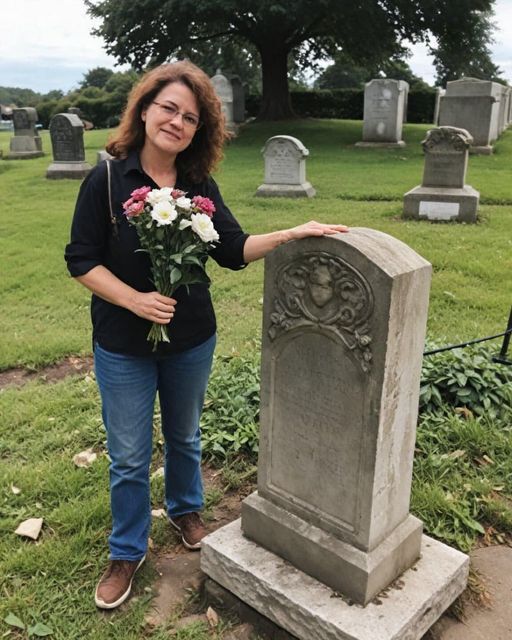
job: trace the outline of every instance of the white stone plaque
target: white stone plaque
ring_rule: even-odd
[[[459,215],[460,204],[455,202],[445,202],[425,201],[421,201],[419,207],[419,213],[420,217],[425,217],[430,220],[435,220],[446,221],[454,219]]]

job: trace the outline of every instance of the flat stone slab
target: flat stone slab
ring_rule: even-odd
[[[469,566],[468,556],[426,536],[422,539],[422,555],[419,561],[381,595],[364,608],[347,602],[338,594],[270,552],[245,538],[241,530],[241,521],[237,520],[204,538],[201,554],[201,568],[206,574],[252,607],[301,640],[316,638],[328,640],[418,640],[465,588]]]
[[[315,197],[316,191],[309,182],[304,182],[306,183],[289,185],[283,184],[263,184],[259,186],[255,194],[258,197]]]
[[[380,142],[362,141],[355,143],[355,147],[368,148],[404,148],[406,145],[405,141],[401,140],[396,142]]]

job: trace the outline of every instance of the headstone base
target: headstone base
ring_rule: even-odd
[[[90,164],[86,162],[63,162],[55,161],[47,168],[46,177],[49,179],[83,179],[90,172],[92,168]]]
[[[44,156],[44,152],[42,150],[42,141],[40,137],[27,135],[15,135],[10,141],[10,151],[6,158],[7,159],[27,159],[40,157]]]
[[[480,146],[470,146],[469,151],[470,154],[477,155],[492,155],[494,147],[491,145],[484,145]]]
[[[259,186],[255,194],[257,197],[315,197],[316,191],[312,186],[310,182],[302,182],[304,183],[291,185],[279,184],[263,184]]]
[[[36,150],[34,151],[16,152],[12,152],[5,156],[5,159],[10,160],[30,159],[35,158],[42,157],[45,155],[43,151]]]
[[[461,188],[447,188],[419,186],[404,194],[404,202],[403,217],[436,221],[451,221],[472,223],[476,222],[480,193],[468,185]]]
[[[355,143],[355,147],[378,148],[403,148],[407,145],[403,140],[395,142],[390,142],[362,141]]]
[[[421,546],[422,522],[410,515],[384,541],[371,551],[366,552],[336,538],[331,534],[311,524],[255,493],[246,498],[242,505],[242,530],[245,535],[338,592],[342,593],[358,604],[366,604],[406,570],[418,559]]]
[[[469,566],[468,556],[426,536],[422,538],[421,559],[379,597],[364,607],[349,602],[339,594],[243,536],[239,519],[209,535],[202,541],[201,568],[210,578],[300,640],[319,638],[325,640],[419,640],[432,625],[462,592],[466,585]]]

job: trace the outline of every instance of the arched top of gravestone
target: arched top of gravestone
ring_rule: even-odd
[[[366,83],[364,87],[392,87],[400,90],[400,86],[403,81],[387,78],[375,78]]]
[[[34,129],[35,125],[37,121],[37,112],[35,108],[29,107],[23,108],[17,108],[12,110],[13,122],[15,132],[22,130],[24,131]]]
[[[340,233],[333,236],[325,236],[321,238],[333,238],[348,245],[361,254],[370,262],[391,278],[395,278],[403,274],[423,268],[431,268],[430,263],[406,244],[390,235],[377,230],[361,227],[351,227],[348,233]]]
[[[219,98],[224,102],[233,102],[233,88],[230,82],[226,76],[222,74],[220,69],[218,69],[216,74],[211,79],[211,81]]]
[[[442,126],[428,131],[426,137],[422,142],[423,149],[427,153],[465,153],[473,142],[473,137],[467,130],[460,128],[448,126]]]
[[[268,139],[261,151],[265,158],[277,155],[282,155],[285,151],[287,155],[291,155],[299,159],[305,158],[309,155],[309,151],[300,140],[292,136],[284,135],[277,135]]]
[[[76,114],[72,113],[62,113],[60,114],[56,114],[51,120],[49,129],[51,133],[52,130],[64,128],[72,130],[75,128],[79,128],[83,129],[83,124],[80,118]]]

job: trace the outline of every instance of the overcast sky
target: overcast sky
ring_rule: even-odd
[[[54,89],[69,90],[77,86],[87,71],[99,65],[119,70],[123,68],[114,66],[115,60],[106,55],[102,47],[102,40],[89,34],[94,23],[87,14],[82,0],[11,0],[3,2],[0,9],[2,32],[0,39],[0,86],[21,87],[44,93]],[[504,71],[504,75],[512,85],[512,0],[497,0],[495,20],[499,28],[495,35],[496,42],[493,48],[493,60]],[[434,79],[434,72],[424,47],[414,47],[414,54],[409,62],[414,72],[432,84]]]

